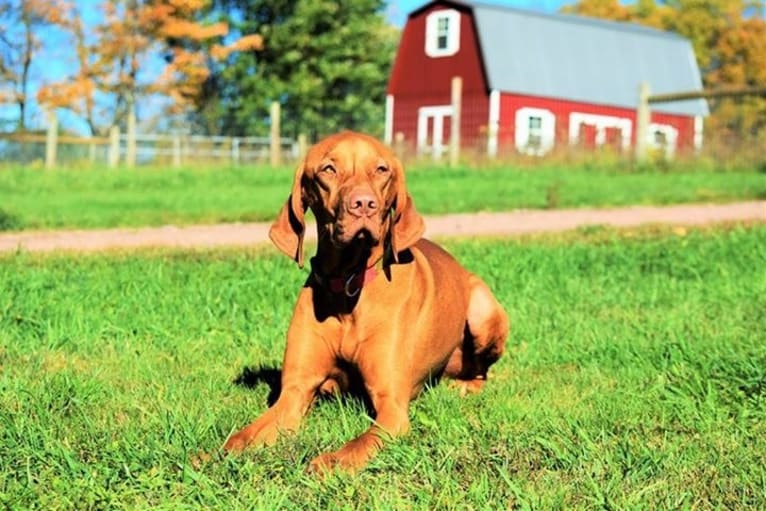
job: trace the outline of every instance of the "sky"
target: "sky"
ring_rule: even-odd
[[[552,12],[559,10],[564,5],[574,3],[574,0],[565,1],[561,0],[477,0],[482,3],[527,9],[535,11]],[[407,14],[428,2],[424,0],[388,0],[387,16],[390,22],[395,25],[401,27],[406,20]]]
[[[59,80],[66,76],[68,64],[72,57],[72,51],[51,36],[49,41],[43,41],[46,48],[42,57],[33,62],[32,77],[30,84],[30,95],[34,98],[40,85],[44,83]],[[519,8],[543,12],[556,12],[564,5],[574,3],[574,0],[480,0],[482,3]],[[386,16],[390,23],[401,28],[406,21],[408,13],[424,5],[427,0],[388,0],[386,10]],[[59,120],[63,127],[82,134],[86,134],[86,128],[85,123],[72,114],[59,110]],[[36,104],[30,104],[28,114],[28,128],[33,129],[39,129],[43,127],[43,114]],[[18,109],[0,106],[0,130],[13,129],[13,123],[3,124],[2,119],[15,118]],[[82,12],[86,13],[92,9],[97,0],[77,0]]]
[[[574,3],[574,0],[565,1],[561,0],[477,0],[482,3],[510,7],[515,7],[532,11],[553,12],[558,11],[562,5],[570,4]],[[407,19],[408,14],[427,2],[424,0],[389,0],[387,11],[388,20],[394,25],[401,27]]]

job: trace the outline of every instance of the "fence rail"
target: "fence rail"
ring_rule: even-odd
[[[135,138],[135,164],[170,164],[177,167],[190,163],[209,162],[218,162],[236,165],[241,164],[295,161],[305,149],[305,141],[281,136],[274,147],[271,137],[241,137],[182,135],[138,134]],[[22,133],[0,133],[0,159],[21,162],[46,161],[46,167],[53,168],[57,161],[83,161],[115,167],[127,161],[129,138],[128,134],[117,134],[117,138],[107,137],[78,137],[58,134],[52,142],[50,135]],[[276,159],[273,153],[276,149],[279,153]]]
[[[295,139],[280,136],[280,108],[278,102],[273,102],[271,110],[271,136],[258,137],[254,136],[239,137],[172,134],[139,134],[135,132],[134,111],[130,110],[126,133],[121,134],[118,127],[112,126],[107,137],[77,137],[59,134],[57,115],[53,110],[47,112],[47,128],[45,134],[22,133],[0,133],[0,159],[12,161],[27,162],[44,160],[46,168],[53,169],[62,156],[78,161],[88,160],[92,163],[106,162],[109,167],[116,167],[122,162],[129,167],[139,164],[171,164],[178,167],[190,162],[197,163],[227,162],[235,165],[240,164],[269,162],[273,166],[279,166],[282,162],[298,159],[306,150],[306,136],[300,136]]]
[[[642,161],[648,159],[647,134],[648,126],[651,115],[651,105],[668,102],[731,97],[754,96],[766,97],[766,86],[760,86],[728,88],[713,90],[697,90],[651,95],[649,83],[641,83],[639,93],[639,100],[637,110],[637,143],[635,156],[638,161]]]

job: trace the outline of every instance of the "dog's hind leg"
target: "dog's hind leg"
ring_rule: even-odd
[[[470,275],[470,294],[466,317],[466,324],[463,342],[452,354],[445,369],[445,375],[456,380],[456,385],[462,394],[480,391],[486,380],[489,367],[499,359],[503,352],[510,328],[507,315],[486,284],[478,276]]]

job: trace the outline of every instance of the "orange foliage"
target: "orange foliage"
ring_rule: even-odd
[[[219,43],[229,32],[228,24],[222,22],[208,23],[196,21],[197,14],[209,4],[209,0],[167,0],[160,2],[105,0],[99,4],[103,21],[91,29],[91,39],[85,37],[81,15],[71,5],[61,9],[62,15],[55,22],[69,32],[75,41],[78,70],[64,81],[41,88],[38,97],[40,103],[56,107],[65,107],[85,116],[94,130],[94,98],[97,92],[115,94],[124,99],[116,102],[125,106],[141,94],[161,94],[173,99],[175,110],[183,109],[197,97],[205,81],[209,76],[208,59],[220,60],[235,51],[256,50],[262,48],[262,38],[258,35],[248,35],[226,46]],[[149,55],[161,49],[167,63],[159,75],[149,80],[141,80]],[[124,111],[115,113],[114,122],[118,122]],[[70,0],[55,0],[62,4]]]
[[[217,60],[222,60],[229,56],[232,52],[255,51],[263,50],[263,37],[257,34],[251,34],[253,35],[244,36],[226,46],[218,45],[214,45],[211,49],[211,56]]]
[[[30,79],[30,66],[41,46],[38,32],[44,29],[46,25],[57,23],[65,17],[69,4],[64,0],[22,0],[15,2],[0,2],[0,73],[0,104],[14,103],[19,106],[19,127],[23,129],[25,124],[24,113],[28,99],[26,94]]]

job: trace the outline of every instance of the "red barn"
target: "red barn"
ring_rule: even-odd
[[[385,141],[403,140],[409,149],[438,158],[446,150],[452,127],[451,78],[462,76],[461,139],[463,146],[477,147],[491,156],[513,150],[528,154],[544,154],[560,145],[579,145],[586,147],[609,145],[624,151],[635,145],[636,111],[640,84],[645,81],[655,94],[702,89],[701,78],[690,42],[678,35],[641,26],[569,15],[545,14],[466,1],[433,0],[411,13],[404,28],[387,89]],[[704,99],[658,104],[653,109],[646,141],[649,147],[661,148],[670,154],[677,150],[699,148],[702,142],[702,117],[709,113]]]

